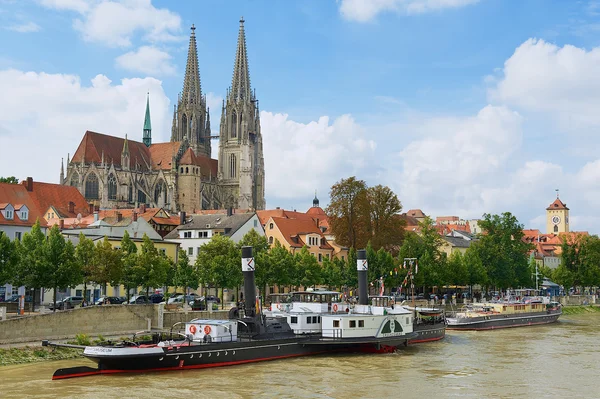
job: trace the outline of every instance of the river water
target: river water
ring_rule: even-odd
[[[544,398],[557,397],[600,398],[600,313],[582,315],[562,316],[559,322],[552,325],[477,332],[449,331],[445,339],[438,342],[415,345],[392,354],[378,355],[372,354],[340,355],[300,358],[221,368],[129,375],[98,376],[52,381],[51,376],[56,368],[94,364],[84,359],[0,367],[0,398],[171,398],[175,399],[200,398],[252,398],[256,397],[281,398],[426,398]]]

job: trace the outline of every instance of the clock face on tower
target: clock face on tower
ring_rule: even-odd
[[[552,223],[556,225],[560,223],[561,220],[560,217],[555,215],[555,216],[552,217]]]

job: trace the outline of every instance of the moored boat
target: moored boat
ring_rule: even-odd
[[[536,325],[545,324],[556,322],[562,313],[562,308],[560,303],[547,301],[545,304],[543,301],[527,301],[497,302],[478,303],[467,305],[457,312],[448,312],[446,316],[447,328],[453,330],[485,330]]]
[[[282,315],[266,315],[262,313],[256,292],[254,276],[254,260],[251,247],[242,247],[242,268],[244,276],[244,290],[246,294],[243,312],[245,317],[232,317],[228,320],[195,319],[185,323],[185,333],[154,334],[151,341],[143,342],[128,341],[83,347],[83,355],[97,364],[97,368],[87,367],[76,367],[56,370],[52,379],[58,379],[103,374],[194,369],[223,366],[309,355],[340,352],[389,352],[406,345],[414,337],[411,313],[405,310],[390,313],[371,309],[366,303],[366,273],[367,269],[366,254],[364,250],[358,251],[358,263],[360,302],[352,312],[321,315],[322,328],[320,333],[308,334],[296,334]],[[45,341],[42,345],[53,346],[69,346]],[[238,309],[231,309],[230,316],[236,316]]]

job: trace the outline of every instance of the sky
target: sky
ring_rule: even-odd
[[[569,208],[571,229],[599,233],[600,173],[600,0],[356,0],[254,1],[82,0],[0,0],[0,176],[33,177],[36,181],[58,182],[61,160],[74,153],[86,129],[141,141],[146,93],[150,93],[153,142],[169,141],[173,104],[182,88],[191,24],[196,26],[201,82],[210,110],[213,134],[218,133],[221,101],[231,81],[240,17],[244,16],[251,81],[260,102],[266,177],[266,207],[307,210],[316,192],[323,207],[327,206],[331,185],[353,175],[370,185],[387,185],[397,194],[405,210],[419,208],[432,217],[452,215],[477,219],[485,213],[512,212],[525,227],[545,229],[545,209],[556,197],[556,188]]]

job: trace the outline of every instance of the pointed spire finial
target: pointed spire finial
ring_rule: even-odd
[[[241,26],[243,26],[243,25],[245,21],[243,16],[242,15],[239,21]]]
[[[185,103],[199,103],[202,97],[201,92],[201,84],[199,72],[196,40],[195,33],[196,26],[192,25],[188,51],[188,55],[184,80],[183,91],[181,97]]]
[[[143,130],[143,143],[147,146],[145,147],[150,147],[151,143],[151,121],[149,105],[149,91],[147,94],[147,101],[145,115]]]
[[[252,91],[251,89],[247,55],[246,43],[243,17],[242,16],[240,23],[234,68],[230,94],[232,99],[236,101],[250,101],[252,96]]]
[[[557,197],[558,200],[559,197],[559,189],[555,189]]]

